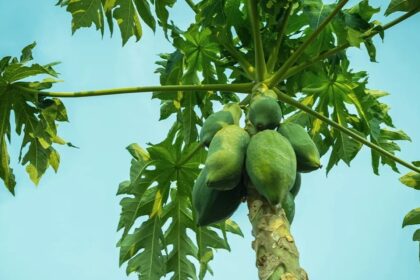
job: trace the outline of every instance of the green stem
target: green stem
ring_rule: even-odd
[[[191,0],[185,0],[186,2],[190,7],[196,14],[200,12],[199,11],[195,3]]]
[[[247,0],[247,4],[249,13],[251,27],[252,31],[252,35],[254,43],[255,55],[255,63],[257,78],[257,82],[263,81],[265,77],[266,69],[265,59],[262,41],[260,31],[259,24],[260,24],[259,20],[257,4],[257,0]]]
[[[318,62],[344,50],[352,46],[348,43],[345,43],[319,55],[315,58],[309,61],[296,66],[290,68],[284,75],[284,80],[294,75],[299,73],[304,70]],[[392,27],[409,18],[420,11],[417,9],[415,9],[409,12],[408,12],[394,20],[385,25],[379,30],[375,30],[363,35],[361,39],[368,39],[380,34],[381,31],[384,31]]]
[[[255,77],[255,69],[244,56],[241,52],[236,49],[232,44],[230,44],[221,38],[220,37],[220,33],[216,32],[216,37],[218,41],[231,55],[234,59],[236,59],[240,66],[248,77],[249,79],[253,80]]]
[[[236,84],[213,84],[191,85],[174,85],[152,86],[136,87],[120,88],[100,90],[85,91],[75,92],[61,92],[43,91],[32,89],[17,85],[11,85],[14,87],[25,92],[34,94],[38,94],[44,96],[65,98],[80,97],[98,96],[120,94],[150,92],[158,91],[162,92],[179,91],[222,91],[229,92],[246,93],[250,93],[254,85],[253,83],[240,83]]]
[[[273,72],[274,69],[278,60],[278,57],[279,53],[283,40],[284,36],[286,36],[285,31],[287,27],[289,18],[291,14],[291,12],[293,5],[291,2],[288,7],[285,11],[282,17],[279,21],[279,25],[278,27],[279,31],[276,43],[275,42],[274,47],[271,52],[267,62],[267,72],[269,73]]]
[[[279,83],[283,79],[285,74],[290,67],[299,59],[301,55],[306,49],[318,36],[330,22],[334,17],[342,8],[349,0],[341,0],[336,7],[330,14],[318,27],[304,42],[286,61],[279,70],[274,73],[270,78],[265,81],[268,86],[272,87]]]
[[[204,144],[200,142],[199,142],[197,146],[184,158],[177,163],[177,167],[180,167],[190,160],[202,147],[203,149]]]
[[[355,140],[367,146],[373,150],[386,157],[416,172],[420,172],[420,168],[417,167],[399,158],[382,148],[372,143],[364,138],[358,134],[347,128],[340,125],[321,114],[302,104],[287,95],[276,88],[274,89],[278,96],[279,100],[285,103],[293,106],[317,118],[333,127],[343,133],[351,137]]]

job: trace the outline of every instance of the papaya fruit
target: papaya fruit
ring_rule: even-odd
[[[297,124],[291,122],[287,122],[280,125],[278,132],[282,135],[287,138],[292,145],[296,155],[297,161],[297,168],[298,172],[310,172],[320,168],[321,167],[320,160],[320,155],[318,150],[315,144],[309,135],[303,127]]]
[[[292,224],[295,213],[295,204],[293,195],[289,192],[286,197],[282,204],[282,207],[285,212],[287,218],[289,222],[289,224]]]
[[[260,95],[256,95],[251,101],[248,114],[248,118],[258,131],[261,131],[267,129],[275,129],[279,125],[282,115],[281,109],[278,103],[277,104],[277,99],[270,96]]]
[[[228,218],[235,212],[242,200],[243,194],[243,186],[241,183],[231,190],[225,191],[221,191],[210,188],[206,186],[207,171],[204,167],[197,178],[192,191],[192,203],[197,215],[197,225],[201,226],[205,226]]]
[[[295,182],[293,186],[290,190],[290,192],[294,198],[296,197],[300,189],[301,185],[301,174],[298,172],[296,175],[296,177]]]
[[[293,148],[287,139],[277,132],[272,130],[265,130],[258,133],[252,137],[248,146],[246,156],[246,170],[250,180],[258,192],[268,200],[271,205],[276,205],[284,200],[295,181],[296,173],[296,157]]]
[[[232,103],[224,106],[222,110],[214,113],[209,116],[205,121],[200,131],[200,142],[204,145],[208,147],[212,139],[217,132],[224,127],[228,125],[237,124],[238,126],[242,113],[240,106],[236,103]]]
[[[217,132],[210,144],[206,161],[205,162],[205,167],[207,170],[207,177],[206,182],[208,187],[220,190],[228,190],[234,188],[240,182],[243,168],[246,150],[250,139],[250,137],[246,131],[237,125],[228,125]]]

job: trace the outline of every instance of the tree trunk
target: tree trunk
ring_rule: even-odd
[[[282,208],[274,208],[252,188],[248,188],[248,196],[247,200],[249,212],[249,219],[252,225],[252,233],[255,239],[252,243],[252,247],[256,252],[256,265],[258,269],[259,280],[309,280],[306,272],[300,267],[299,260],[299,254],[293,238],[290,232],[290,225]]]

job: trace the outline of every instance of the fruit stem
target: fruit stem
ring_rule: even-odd
[[[367,146],[373,150],[377,152],[383,156],[388,158],[416,172],[420,173],[420,168],[417,167],[399,158],[377,145],[369,141],[358,134],[347,128],[342,126],[339,124],[321,114],[302,104],[287,95],[276,88],[273,89],[277,94],[280,101],[293,106],[321,120],[343,133],[351,137],[355,140]]]

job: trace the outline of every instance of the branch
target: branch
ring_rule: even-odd
[[[259,19],[257,5],[257,0],[247,0],[249,14],[254,44],[255,52],[255,62],[257,78],[257,82],[263,81],[266,72],[266,68],[265,59],[262,41],[259,26]]]
[[[273,89],[277,94],[280,101],[293,106],[317,118],[333,127],[343,133],[351,137],[355,140],[367,146],[373,150],[386,157],[391,159],[396,162],[416,172],[420,173],[420,168],[417,167],[397,157],[379,146],[375,145],[358,134],[347,128],[340,125],[321,114],[302,104],[282,92],[276,88]]]
[[[309,61],[296,66],[290,68],[284,75],[284,80],[304,70],[318,62],[344,50],[352,46],[348,43],[345,43],[319,55],[315,58]],[[408,12],[383,26],[378,30],[371,31],[363,35],[361,39],[367,39],[371,38],[392,27],[409,18],[415,14],[420,11],[417,9],[415,9],[409,12]]]
[[[278,71],[266,81],[265,82],[269,87],[273,87],[280,81],[283,79],[285,74],[290,67],[299,59],[301,55],[306,49],[318,36],[330,22],[334,17],[342,8],[349,0],[341,0],[336,7],[331,13],[318,27],[305,41],[286,61]]]
[[[279,21],[279,27],[278,25],[279,32],[276,43],[274,44],[274,48],[271,52],[267,62],[267,72],[269,73],[273,72],[275,66],[278,60],[278,56],[280,49],[284,36],[286,36],[285,31],[287,27],[289,18],[290,17],[293,5],[291,2],[288,7],[285,11],[282,17]]]
[[[174,85],[152,86],[138,87],[120,88],[100,90],[87,91],[73,92],[59,92],[43,91],[32,89],[17,85],[11,85],[14,87],[25,92],[33,94],[38,94],[44,96],[65,98],[97,96],[120,94],[148,92],[161,91],[159,92],[182,91],[222,91],[229,92],[246,93],[250,93],[254,85],[253,83],[241,83],[239,84],[213,84],[191,85]]]

